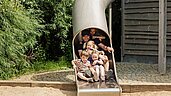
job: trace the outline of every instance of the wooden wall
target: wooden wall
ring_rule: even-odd
[[[158,45],[159,25],[159,0],[122,0],[122,47],[122,61],[135,62],[153,63],[157,63],[158,61]],[[171,0],[167,0],[167,34],[167,56],[168,62],[171,61],[169,58],[171,55]]]
[[[166,50],[167,54],[167,63],[171,63],[171,58],[170,60],[171,56],[171,0],[167,0],[167,48],[166,46],[167,52]]]

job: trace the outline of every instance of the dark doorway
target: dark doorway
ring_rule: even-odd
[[[114,52],[115,56],[115,60],[118,62],[122,61],[121,60],[121,0],[115,0],[112,4],[112,43],[114,44],[112,44],[115,51]]]

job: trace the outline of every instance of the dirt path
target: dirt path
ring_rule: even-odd
[[[76,92],[72,91],[66,91],[53,88],[39,87],[16,87],[4,86],[0,86],[0,96],[76,96]]]
[[[74,91],[66,91],[53,88],[39,87],[14,87],[4,86],[0,86],[0,96],[76,96],[76,92]],[[171,91],[155,91],[151,92],[147,91],[148,92],[144,92],[128,93],[122,93],[122,96],[171,96]]]

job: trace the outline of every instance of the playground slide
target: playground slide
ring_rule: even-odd
[[[73,51],[73,56],[74,60],[79,58],[78,52],[77,48],[79,43],[82,39],[81,31],[82,33],[83,31],[84,30],[88,30],[91,28],[95,28],[97,31],[98,36],[103,43],[107,46],[108,46],[112,47],[112,43],[111,39],[109,35],[108,29],[106,21],[105,10],[107,7],[113,0],[75,0],[74,6],[73,9],[73,35],[74,35],[72,43]],[[77,71],[78,71],[74,66],[75,70],[75,76],[77,88],[77,96],[120,96],[121,94],[121,88],[118,82],[118,80],[116,72],[116,68],[114,54],[112,51],[111,53],[105,52],[109,60],[109,69],[112,70],[112,73],[106,81],[102,82],[102,81],[90,83],[82,80],[77,77]]]

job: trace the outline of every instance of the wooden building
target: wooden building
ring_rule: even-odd
[[[132,62],[143,63],[158,64],[159,66],[159,70],[161,74],[166,72],[166,64],[167,64],[171,63],[171,0],[122,0],[122,35],[121,39],[122,47],[121,45],[122,50],[122,54],[121,55],[122,61]]]

